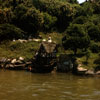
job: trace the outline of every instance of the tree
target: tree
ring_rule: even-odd
[[[71,24],[65,33],[66,33],[66,38],[63,42],[62,40],[63,44],[63,45],[65,49],[69,49],[73,50],[75,55],[76,55],[78,49],[87,49],[88,48],[90,43],[90,39],[88,35],[87,33],[86,35],[86,32],[84,28],[85,27],[79,24]]]
[[[33,7],[27,10],[29,11],[25,12],[27,13],[25,14],[21,17],[21,24],[19,25],[20,27],[27,32],[28,32],[27,36],[28,35],[36,36],[39,31],[41,30],[43,23],[43,15],[44,14],[40,13],[41,12]],[[21,25],[22,26],[20,26],[20,25]]]
[[[92,5],[88,2],[85,3],[81,5],[83,6],[79,6],[77,5],[76,9],[76,13],[75,17],[82,16],[86,16],[84,17],[90,16],[94,15],[93,14],[94,9],[93,9]]]
[[[72,4],[76,3],[77,5],[78,1],[76,0],[69,0],[69,3],[73,3]]]
[[[19,28],[16,27],[16,26],[9,24],[0,24],[0,42],[6,40],[10,40],[22,38],[24,37],[24,31],[23,31]]]
[[[11,23],[14,15],[10,8],[3,8],[5,9],[0,9],[0,24],[7,23]]]
[[[52,16],[47,13],[43,13],[44,22],[43,25],[44,31],[49,31],[55,26],[57,19],[57,18]]]
[[[76,19],[74,19],[73,23],[76,24],[82,24],[86,23],[88,19],[84,16],[78,16],[80,17],[76,17]]]
[[[88,35],[90,36],[91,40],[98,41],[100,41],[100,30],[98,26],[96,25],[91,25],[88,29]]]
[[[73,15],[74,8],[72,7],[70,3],[66,2],[65,2],[62,0],[33,0],[33,3],[36,8],[40,10],[40,12],[45,12],[52,16],[56,17],[57,18],[56,25],[57,29],[60,31],[65,31],[66,28],[69,24],[72,19]]]

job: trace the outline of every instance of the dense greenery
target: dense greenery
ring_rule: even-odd
[[[19,28],[20,30],[24,31],[26,37],[28,38],[30,35],[34,37],[34,36],[38,36],[39,32],[44,32],[44,33],[56,31],[59,32],[64,32],[69,25],[70,22],[72,21],[75,14],[75,9],[73,5],[77,3],[77,1],[75,0],[7,0],[3,0],[1,1],[0,2],[0,24],[9,24],[14,25],[14,26]]]
[[[62,44],[60,41],[60,46],[64,46],[62,47],[67,51],[72,53],[73,51],[76,56],[79,52],[80,54],[82,53],[87,56],[88,52],[87,54],[88,51],[93,55],[100,53],[100,6],[100,1],[98,0],[94,0],[92,3],[92,0],[86,0],[86,2],[79,4],[77,0],[0,0],[0,42],[2,42],[6,40],[21,39],[19,38],[27,39],[30,37],[39,37],[37,36],[41,33],[44,33],[41,35],[47,35],[49,32],[49,36],[52,35],[53,32],[60,34],[64,37],[63,38],[61,36],[60,40],[62,39]],[[94,56],[97,57],[97,56],[98,55]],[[84,56],[83,59],[85,59]]]

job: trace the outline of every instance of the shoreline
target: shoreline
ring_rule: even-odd
[[[25,62],[24,59],[25,58],[19,57],[19,59],[11,59],[13,60],[9,59],[4,59],[4,57],[1,61],[0,59],[0,69],[9,70],[16,70],[14,71],[19,70],[24,70],[34,73],[40,73],[37,71],[38,72],[34,72],[32,71],[34,67],[31,66],[34,66],[32,62],[32,61]],[[59,68],[57,64],[56,68],[55,66],[52,71],[48,73],[57,73],[55,72],[62,73],[72,73],[74,75],[80,76],[84,76],[88,77],[89,75],[89,77],[93,76],[91,77],[100,76],[100,71],[99,70],[95,72],[95,71],[90,69],[86,69],[80,66],[80,65],[79,63],[75,70],[74,66],[75,68],[75,64],[74,64],[72,69],[70,69],[66,71],[58,70]],[[44,72],[47,73],[49,72]],[[44,73],[43,71],[42,73]]]

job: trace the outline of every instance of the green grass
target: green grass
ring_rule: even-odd
[[[25,58],[27,60],[33,58],[34,55],[37,50],[38,50],[39,46],[40,43],[34,42],[21,43],[17,41],[15,42],[10,42],[5,44],[1,44],[0,47],[0,57],[13,58],[17,58],[21,56]]]
[[[91,53],[89,59],[88,58],[88,63],[86,65],[85,61],[86,63],[86,56],[81,57],[77,57],[77,58],[79,62],[80,63],[83,65],[81,66],[89,69],[91,69],[97,66],[94,64],[94,61],[98,58],[98,54]]]
[[[31,41],[25,43],[21,43],[18,41],[12,42],[14,41],[8,41],[10,42],[6,41],[1,44],[0,45],[0,57],[13,58],[19,58],[20,56],[25,58],[25,60],[28,60],[34,57],[35,52],[38,50],[41,42],[37,42]],[[39,34],[43,37],[41,38],[48,40],[48,37],[51,36],[53,41],[54,41],[58,44],[61,44],[62,35],[60,34],[55,33],[51,33],[45,34],[41,33]]]

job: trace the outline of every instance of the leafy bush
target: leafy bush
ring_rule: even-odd
[[[99,27],[95,25],[91,25],[88,29],[88,35],[90,36],[91,40],[98,41],[100,41],[100,31]]]
[[[66,39],[64,36],[63,41],[63,45],[65,49],[70,49],[74,51],[74,55],[75,54],[77,53],[77,49],[87,49],[88,48],[90,43],[90,39],[88,35],[86,33],[85,29],[82,25],[78,24],[71,24],[65,33],[66,33]]]
[[[52,16],[47,13],[43,13],[44,23],[43,22],[43,27],[45,31],[49,31],[55,26],[57,19],[57,18]]]
[[[100,46],[96,45],[98,44],[93,44],[90,46],[90,51],[91,49],[92,53],[99,53],[100,51]]]
[[[9,40],[18,39],[24,37],[24,33],[21,29],[16,27],[16,26],[9,24],[0,24],[0,41]]]

